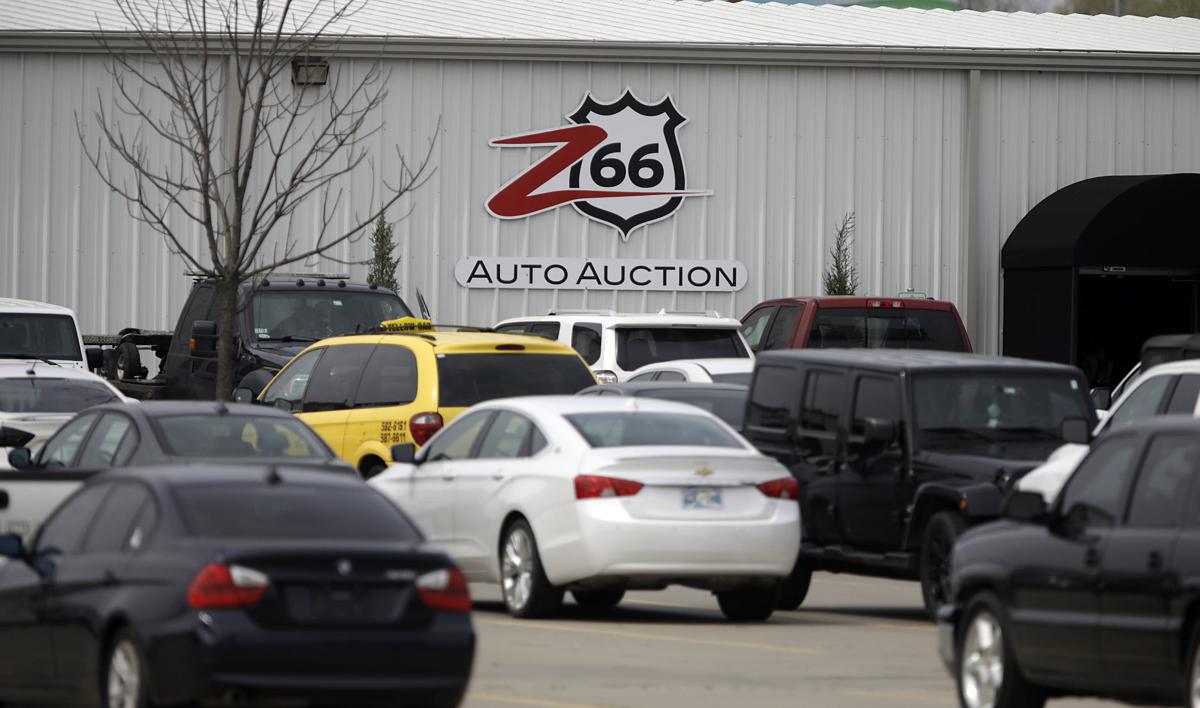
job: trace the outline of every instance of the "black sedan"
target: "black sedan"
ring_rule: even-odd
[[[1171,416],[1148,421],[1109,433],[1096,442],[1049,508],[1037,493],[1019,492],[1008,499],[1007,519],[965,533],[953,551],[951,602],[939,612],[940,648],[945,663],[955,675],[961,704],[967,708],[1041,707],[1050,696],[1087,695],[1200,707],[1200,420]]]
[[[352,706],[365,704],[455,706],[461,701],[472,666],[475,642],[466,579],[443,553],[427,546],[418,530],[394,505],[355,478],[272,464],[242,467],[194,465],[117,470],[93,477],[54,512],[27,548],[16,535],[0,536],[0,555],[12,559],[0,566],[0,703],[46,702],[126,708],[217,700],[236,704],[281,700]]]
[[[718,417],[736,430],[741,431],[748,392],[747,386],[736,384],[714,383],[660,382],[631,383],[622,383],[593,385],[580,391],[577,395],[649,397],[686,403],[700,407]]]

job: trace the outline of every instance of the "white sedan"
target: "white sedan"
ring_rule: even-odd
[[[746,385],[750,384],[755,362],[754,358],[711,358],[709,359],[675,360],[648,364],[634,371],[626,381],[633,382],[666,381],[708,383],[728,383]]]
[[[369,482],[401,507],[422,527],[430,541],[448,551],[471,581],[500,583],[509,613],[519,617],[547,616],[558,610],[568,589],[580,605],[599,608],[615,606],[628,589],[661,589],[673,583],[711,590],[728,619],[762,621],[774,611],[777,584],[792,571],[800,545],[800,528],[796,481],[780,463],[759,453],[729,426],[710,414],[687,404],[644,398],[545,396],[503,399],[475,406],[444,429],[413,457],[410,446],[395,446],[396,459],[412,459],[412,463],[397,463]]]

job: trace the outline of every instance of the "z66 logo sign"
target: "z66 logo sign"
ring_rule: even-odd
[[[673,215],[685,197],[709,195],[708,191],[688,190],[685,167],[676,132],[688,120],[677,111],[669,95],[656,104],[646,104],[627,90],[615,103],[601,103],[589,94],[568,118],[574,125],[495,139],[490,144],[496,147],[548,146],[556,148],[504,185],[486,201],[487,212],[500,219],[519,219],[570,204],[587,217],[615,226],[625,241],[635,228]]]

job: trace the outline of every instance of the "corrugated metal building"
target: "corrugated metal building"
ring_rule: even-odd
[[[1016,224],[1044,197],[1079,180],[1099,175],[1200,172],[1200,20],[1098,17],[714,3],[691,0],[370,0],[346,26],[343,53],[332,58],[335,70],[359,72],[380,52],[391,75],[383,129],[374,139],[381,175],[395,172],[393,145],[416,155],[438,129],[432,179],[396,212],[412,211],[396,228],[402,255],[399,275],[406,300],[420,287],[439,319],[480,323],[556,307],[713,310],[739,316],[761,298],[818,292],[836,220],[851,210],[857,214],[856,257],[867,293],[889,295],[910,287],[958,303],[979,351],[1001,349],[1001,246]],[[90,141],[98,136],[90,115],[100,101],[111,104],[113,89],[92,33],[99,26],[116,37],[125,26],[110,0],[0,1],[0,147],[0,295],[46,300],[76,308],[86,329],[99,333],[127,326],[170,328],[189,289],[182,261],[170,253],[161,237],[129,217],[122,201],[103,187],[82,151],[75,120]],[[568,205],[521,219],[498,219],[484,207],[492,195],[548,152],[546,147],[495,147],[495,138],[572,125],[568,117],[588,94],[600,104],[618,100],[627,90],[651,105],[668,95],[687,122],[676,130],[688,190],[710,194],[684,197],[676,212],[627,234]],[[456,280],[455,265],[471,257],[634,259],[742,262],[746,281],[734,292],[465,288]],[[341,260],[362,260],[369,251],[365,238],[336,252]],[[348,187],[353,201],[365,199],[372,178],[365,172]],[[302,234],[316,207],[292,224]],[[365,266],[352,266],[352,276],[365,278]]]

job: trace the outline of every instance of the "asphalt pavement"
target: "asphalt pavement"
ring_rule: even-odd
[[[776,706],[827,708],[913,708],[957,706],[952,682],[937,657],[935,628],[924,616],[917,584],[841,575],[817,574],[805,606],[796,612],[778,612],[766,624],[733,624],[724,620],[711,594],[683,588],[629,594],[618,608],[607,612],[586,612],[568,600],[561,617],[551,620],[515,620],[505,613],[496,586],[472,586],[479,647],[466,707],[535,706],[546,708],[589,708],[604,706],[671,708],[766,708]],[[1049,703],[1056,708],[1096,708],[1120,704],[1091,700],[1060,700]]]

